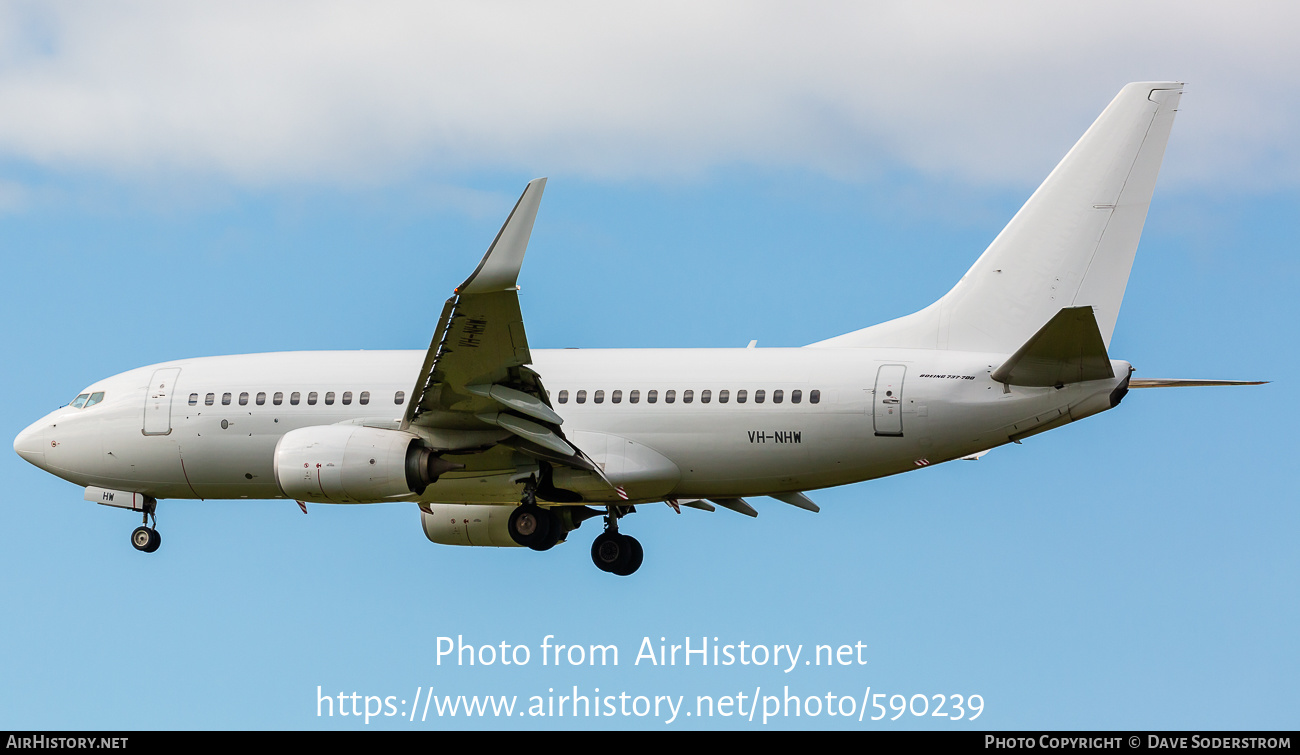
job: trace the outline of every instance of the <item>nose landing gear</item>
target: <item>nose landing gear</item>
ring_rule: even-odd
[[[143,552],[150,553],[155,552],[161,544],[161,537],[157,530],[146,526],[140,526],[135,529],[131,536],[132,545],[138,550]]]
[[[136,528],[132,533],[131,538],[132,546],[137,550],[147,553],[153,553],[160,547],[161,537],[156,528],[156,519],[155,515],[157,500],[147,497],[144,502],[142,526]],[[154,521],[154,527],[148,526],[151,516]]]

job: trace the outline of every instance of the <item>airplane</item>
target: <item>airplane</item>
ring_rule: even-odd
[[[1111,359],[1108,349],[1183,86],[1176,82],[1138,82],[1122,90],[954,287],[938,301],[911,315],[796,348],[533,350],[526,336],[516,283],[547,179],[530,182],[476,268],[446,301],[426,351],[283,352],[185,359],[150,365],[94,382],[68,404],[27,427],[14,441],[14,450],[29,463],[84,488],[84,499],[142,514],[131,544],[144,553],[158,550],[157,502],[164,499],[289,499],[305,504],[416,503],[427,539],[439,544],[551,549],[588,519],[604,516],[590,553],[597,568],[622,577],[636,572],[645,558],[640,542],[619,530],[625,516],[651,504],[758,515],[748,498],[763,496],[816,513],[808,492],[981,456],[990,450],[1116,407],[1131,388],[1260,384],[1256,381],[1139,379],[1128,361]]]

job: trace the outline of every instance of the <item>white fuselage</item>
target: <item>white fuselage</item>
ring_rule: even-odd
[[[629,500],[723,497],[811,490],[885,476],[972,454],[1110,407],[1110,396],[1129,374],[1127,362],[1114,362],[1116,377],[1053,388],[1006,387],[989,376],[1007,355],[916,349],[781,349],[534,350],[533,359],[568,439],[598,463],[626,456]],[[352,422],[392,428],[400,421],[424,356],[421,351],[361,351],[353,352],[293,352],[185,359],[136,369],[95,383],[86,392],[104,392],[103,401],[86,408],[62,407],[31,426],[15,440],[15,449],[27,460],[73,483],[166,498],[284,498],[272,467],[276,446],[283,434],[299,428]],[[519,503],[518,476],[532,460],[506,454],[493,470],[474,466],[444,475],[417,500],[452,503]],[[601,500],[603,493],[589,489],[586,500]],[[158,391],[159,376],[173,380]]]

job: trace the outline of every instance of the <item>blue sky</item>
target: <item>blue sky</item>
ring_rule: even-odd
[[[916,310],[947,291],[1124,82],[1170,76],[1188,81],[1111,350],[1145,376],[1273,379],[1267,387],[1132,392],[1118,409],[968,461],[814,494],[820,515],[758,498],[759,518],[647,506],[625,524],[647,548],[645,566],[628,580],[596,572],[587,555],[594,521],[549,553],[442,547],[426,542],[412,505],[298,508],[290,502],[162,502],[160,552],[145,557],[127,544],[134,516],[82,501],[80,490],[6,454],[0,566],[0,728],[952,728],[1296,728],[1300,586],[1295,470],[1296,254],[1300,64],[1279,30],[1295,28],[1294,12],[1270,6],[1138,5],[1128,25],[1075,6],[1001,5],[976,20],[945,4],[825,4],[798,15],[778,4],[683,6],[652,14],[562,3],[543,19],[517,4],[379,6],[277,3],[194,11],[123,2],[97,18],[56,3],[0,5],[0,108],[23,115],[0,124],[0,247],[6,352],[0,420],[11,436],[103,375],[180,357],[285,349],[426,348],[443,299],[473,268],[528,179],[550,176],[521,281],[524,317],[533,347],[798,346]],[[559,696],[577,686],[580,694],[696,695],[864,695],[982,695],[985,710],[975,722],[906,715],[894,722],[838,717],[665,717],[440,719],[317,717],[317,690],[411,700],[418,689],[453,695]],[[633,663],[643,638],[686,639],[769,645],[867,644],[865,667],[656,667]],[[534,660],[524,667],[438,665],[437,638],[460,636],[476,645],[527,644]],[[543,668],[537,649],[546,635],[563,644],[617,644],[618,667]]]

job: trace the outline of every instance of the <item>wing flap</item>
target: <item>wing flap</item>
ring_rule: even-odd
[[[815,513],[820,512],[820,507],[802,492],[794,492],[790,493],[773,494],[768,496],[786,504]]]
[[[742,498],[710,498],[709,501],[722,507],[747,516],[754,517],[758,517],[758,512],[746,501]]]

